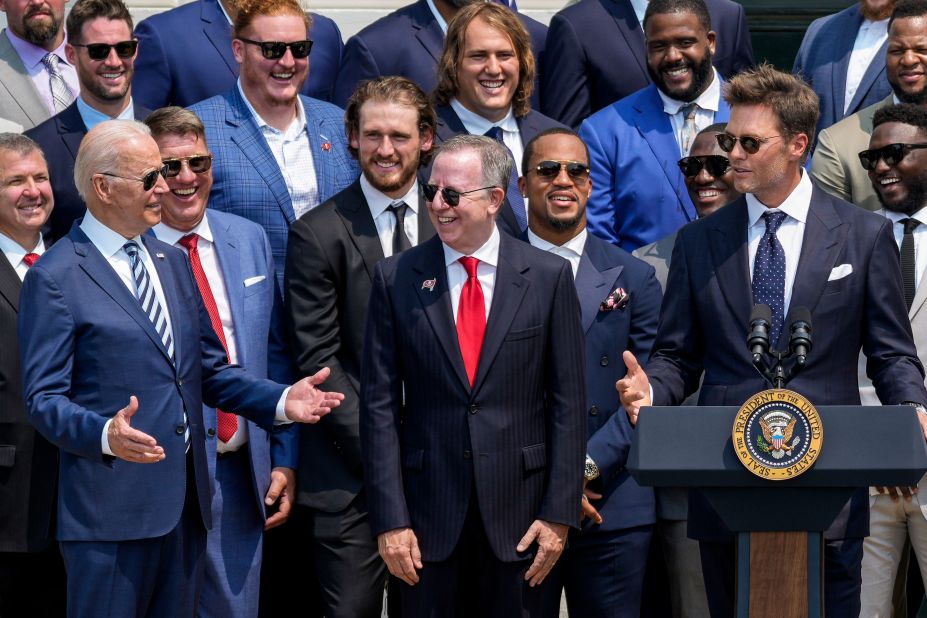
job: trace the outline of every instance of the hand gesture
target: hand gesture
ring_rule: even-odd
[[[319,421],[321,417],[330,412],[334,408],[339,406],[344,397],[342,393],[322,391],[315,387],[323,383],[330,373],[330,369],[325,367],[313,375],[303,379],[293,385],[288,392],[284,406],[286,417],[295,422],[313,424]]]
[[[153,437],[131,427],[131,420],[138,409],[138,400],[133,394],[127,406],[117,412],[108,426],[107,437],[109,447],[115,456],[126,461],[137,463],[155,463],[163,460],[166,456],[162,447],[158,445]]]
[[[591,503],[591,501],[601,499],[602,495],[597,493],[585,486],[581,498],[581,521],[589,517],[595,524],[603,524],[603,518],[596,508]]]
[[[411,528],[400,528],[381,533],[378,537],[378,552],[386,564],[390,573],[410,586],[420,582],[416,570],[423,568],[420,552],[416,536]]]
[[[641,407],[651,406],[650,384],[646,374],[630,351],[625,351],[622,356],[627,369],[626,376],[616,382],[616,388],[619,393],[621,402],[628,415],[631,425],[636,425]]]
[[[285,467],[274,467],[271,472],[271,483],[265,497],[265,505],[269,507],[277,503],[277,511],[268,517],[265,523],[264,530],[269,530],[286,522],[290,514],[292,507],[295,502],[296,483],[295,470]]]
[[[517,552],[525,552],[533,542],[537,541],[538,549],[535,558],[525,574],[525,580],[533,587],[539,585],[549,573],[559,558],[565,545],[568,529],[566,525],[547,522],[542,520],[535,520],[516,547]]]

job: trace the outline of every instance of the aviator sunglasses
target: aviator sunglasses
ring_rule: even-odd
[[[707,155],[705,156],[690,156],[682,158],[678,162],[679,167],[683,174],[687,178],[692,178],[696,176],[704,169],[713,177],[717,178],[723,175],[730,167],[730,163],[728,158],[720,155]]]
[[[888,166],[893,166],[900,162],[911,150],[927,148],[927,144],[914,144],[894,143],[885,146],[881,148],[864,150],[858,153],[859,160],[863,168],[868,171],[873,171],[881,158]]]
[[[733,150],[735,143],[739,142],[744,151],[748,154],[756,154],[762,145],[770,140],[782,136],[776,135],[766,137],[752,136],[746,135],[737,137],[727,133],[720,133],[715,136],[722,151],[729,153]]]
[[[115,49],[118,57],[123,59],[127,59],[133,57],[137,50],[138,44],[138,40],[128,40],[115,43],[116,44],[96,43],[86,44],[70,43],[74,47],[79,47],[86,48],[88,56],[91,60],[99,61],[106,59],[109,55],[111,49]]]
[[[114,173],[106,172],[99,172],[102,175],[139,182],[141,182],[144,190],[147,192],[152,190],[157,182],[158,176],[168,177],[168,166],[164,164],[161,168],[153,170],[145,174],[141,178],[122,176]]]
[[[483,190],[496,188],[494,185],[465,191],[459,191],[445,187],[440,190],[444,203],[451,207],[455,207],[459,205],[461,196],[477,192]],[[422,188],[428,202],[432,202],[435,198],[440,189],[435,184],[425,184]]]
[[[589,178],[590,170],[588,166],[580,162],[569,160],[545,160],[538,163],[533,170],[539,178],[546,180],[552,180],[558,176],[562,169],[566,169],[568,176],[573,180],[579,183],[583,183]]]
[[[192,172],[196,174],[202,174],[210,170],[212,157],[209,153],[204,155],[194,155],[186,157],[162,159],[165,179],[178,176],[181,172],[183,163],[186,162]]]
[[[294,59],[303,59],[309,56],[314,41],[308,40],[295,41],[290,43],[274,41],[257,41],[245,38],[238,37],[242,42],[260,47],[262,55],[265,59],[281,59],[285,54],[288,47]]]

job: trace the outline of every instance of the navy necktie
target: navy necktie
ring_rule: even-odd
[[[518,182],[519,174],[517,161],[513,166],[509,184],[506,190],[506,196],[513,211],[521,232],[527,230],[527,218],[525,210],[525,204],[518,187]],[[504,146],[511,156],[511,152],[504,143],[503,138],[503,131],[499,126],[494,126],[487,131],[484,135],[497,141]]]
[[[770,342],[774,347],[779,338],[784,320],[785,257],[784,250],[776,235],[787,214],[779,211],[767,211],[764,215],[766,230],[760,242],[755,256],[752,286],[754,304],[765,304],[770,307],[772,314],[772,322],[770,330]]]

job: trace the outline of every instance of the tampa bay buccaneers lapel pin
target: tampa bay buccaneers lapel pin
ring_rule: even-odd
[[[436,284],[436,278],[428,279],[422,282],[422,290],[428,289],[431,293],[433,291]]]

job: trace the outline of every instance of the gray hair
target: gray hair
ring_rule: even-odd
[[[482,171],[482,185],[487,186],[495,186],[507,191],[514,165],[514,160],[510,152],[505,146],[494,139],[485,136],[465,134],[459,134],[444,142],[439,148],[436,158],[446,152],[459,152],[471,150],[476,151],[480,158]]]
[[[113,172],[119,169],[119,160],[124,155],[118,145],[135,137],[151,135],[150,129],[143,123],[133,120],[108,120],[97,125],[87,133],[81,142],[74,166],[74,181],[79,194],[84,201],[93,193],[92,184],[92,175],[103,172]]]
[[[16,133],[0,133],[0,152],[11,152],[20,156],[26,156],[37,151],[44,160],[44,154],[39,145],[27,136]]]

